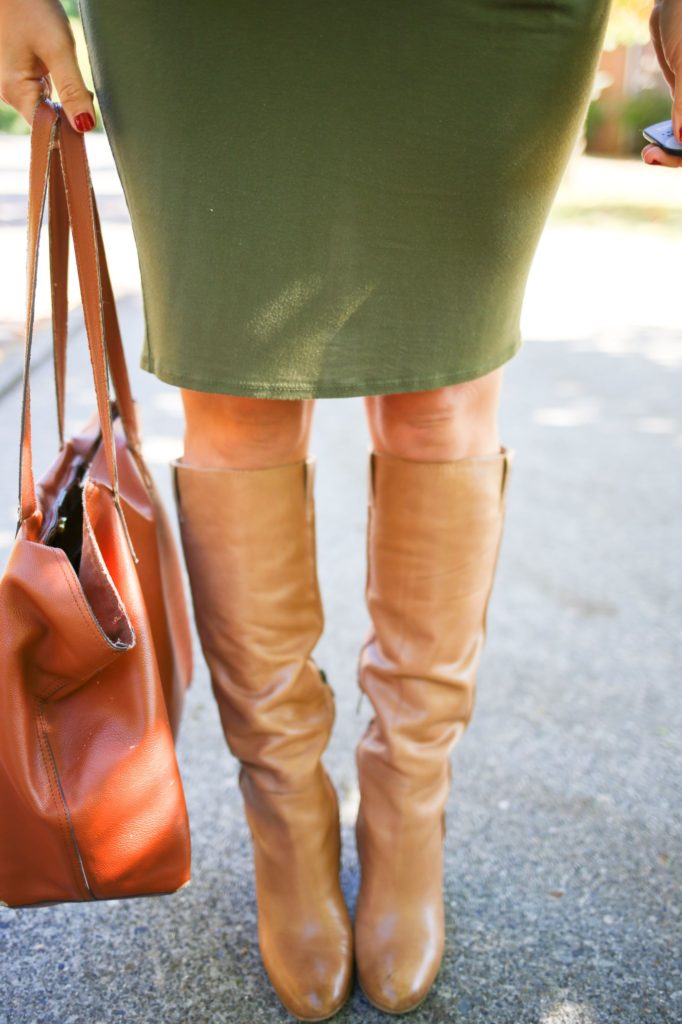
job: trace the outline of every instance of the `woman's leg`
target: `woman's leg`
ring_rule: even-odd
[[[204,392],[180,388],[185,415],[184,459],[192,465],[219,466],[238,468],[260,468],[302,459],[307,455],[314,411],[314,400],[288,400],[255,398]]]
[[[311,653],[322,632],[324,620],[317,575],[313,491],[314,459],[307,454],[314,402],[217,395],[181,389],[186,416],[185,455],[172,463],[178,513],[197,626],[227,742],[241,764],[240,785],[253,842],[261,956],[276,992],[289,1011],[300,1018],[322,1020],[336,1011],[348,997],[352,976],[352,930],[339,882],[340,834],[337,795],[320,761],[334,721],[334,695]]]
[[[369,430],[375,450],[412,459],[439,460],[454,459],[497,452],[499,448],[498,424],[497,420],[504,365],[487,375],[461,383],[432,390],[408,393],[368,396],[365,401]]]
[[[484,642],[487,610],[500,544],[512,451],[500,445],[496,423],[502,369],[473,381],[428,392],[374,396],[366,402],[373,445],[370,460],[366,598],[372,621],[359,661],[359,683],[376,712],[356,750],[361,799],[356,830],[361,873],[355,924],[356,963],[360,982],[371,1003],[394,1014],[412,1009],[426,996],[440,966],[444,943],[442,868],[445,809],[450,782],[450,754],[472,715],[477,669]]]

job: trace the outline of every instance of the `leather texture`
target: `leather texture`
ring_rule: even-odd
[[[314,501],[314,457],[268,468],[198,467],[177,459],[171,463],[181,535],[192,590],[195,618],[229,749],[240,760],[240,786],[253,842],[260,950],[265,968],[282,1003],[301,1020],[322,1020],[335,1013],[348,997],[352,979],[352,929],[339,881],[341,842],[337,795],[320,759],[328,741],[335,716],[334,694],[311,654],[323,630],[324,618],[317,576]]]
[[[182,590],[181,567],[170,526],[141,455],[120,336],[113,341],[118,385],[129,390],[121,408],[109,398],[106,324],[112,325],[113,302],[105,318],[99,282],[107,277],[83,137],[70,126],[59,105],[45,99],[36,104],[32,128],[28,220],[28,288],[17,533],[0,584],[0,898],[10,907],[170,893],[189,882],[191,850],[187,810],[174,747],[173,722],[177,725],[192,666],[189,620]],[[36,483],[33,474],[30,399],[30,365],[39,241],[48,188],[55,215],[51,221],[52,273],[66,265],[69,226],[73,237],[98,409],[75,437],[64,440],[49,470]],[[48,542],[62,488],[73,480],[79,464],[85,468],[77,524],[83,526],[77,565],[65,550]],[[66,295],[57,287],[56,319],[65,333]],[[177,579],[181,590],[167,594]]]
[[[443,853],[446,802],[451,782],[450,752],[468,725],[474,706],[476,676],[487,627],[487,612],[501,541],[510,466],[515,452],[502,446],[498,454],[435,462],[413,460],[369,450],[366,600],[372,622],[358,661],[359,684],[375,712],[356,750],[360,795],[356,832],[361,878],[355,917],[355,944],[358,979],[370,1002],[388,1013],[411,1011],[425,998],[437,974],[444,950]]]

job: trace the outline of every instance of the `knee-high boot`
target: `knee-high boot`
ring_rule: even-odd
[[[356,830],[361,876],[355,923],[357,978],[370,1001],[382,1010],[399,1014],[414,1008],[425,998],[438,972],[444,948],[443,867],[445,808],[451,780],[450,753],[467,726],[474,707],[476,673],[486,634],[488,606],[500,547],[510,467],[515,451],[501,447],[498,453],[439,462],[416,461],[370,450],[366,599],[373,622],[358,659],[359,684],[376,712],[357,748],[360,801]]]
[[[340,886],[340,823],[336,793],[320,759],[329,739],[335,713],[333,693],[311,653],[323,629],[323,611],[317,575],[313,484],[315,457],[267,468],[202,468],[177,459],[171,463],[179,523],[198,632],[229,749],[240,760],[240,786],[253,843],[260,952],[272,985],[287,1009],[301,1020],[323,1020],[335,1013],[347,998],[352,982],[352,928]]]

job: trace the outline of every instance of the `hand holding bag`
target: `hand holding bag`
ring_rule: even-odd
[[[71,128],[59,105],[45,99],[37,103],[32,127],[28,225],[28,287],[19,484],[20,503],[18,529],[0,585],[0,901],[14,907],[58,902],[117,898],[174,892],[190,880],[190,837],[186,805],[173,743],[185,689],[192,671],[188,620],[174,539],[139,448],[139,434],[120,341],[83,137]],[[61,446],[50,469],[36,485],[33,474],[29,377],[39,239],[48,184],[50,188],[50,229],[55,320],[55,358]],[[73,236],[97,405],[96,414],[75,437],[63,441],[66,274],[69,223]],[[109,370],[116,388],[116,401],[109,399]]]

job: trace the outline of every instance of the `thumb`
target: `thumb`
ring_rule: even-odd
[[[671,113],[672,123],[672,129],[676,140],[682,143],[682,64],[680,64],[676,70],[673,92],[672,115]]]
[[[663,66],[667,65],[666,79],[670,87],[673,99],[671,116],[673,132],[676,140],[682,141],[682,7],[679,3],[672,4],[657,0],[655,8],[656,16],[652,20],[652,36],[659,61]],[[658,33],[659,39],[655,38]]]
[[[672,128],[675,139],[682,142],[682,18],[679,18],[676,24],[677,33],[671,43],[668,36],[667,61],[673,76],[673,81],[670,87],[672,98],[672,108],[671,112]]]
[[[95,126],[96,118],[93,101],[95,95],[86,86],[77,61],[74,48],[61,48],[58,54],[52,58],[49,67],[51,79],[58,93],[59,101],[72,127],[81,132],[89,131]]]

